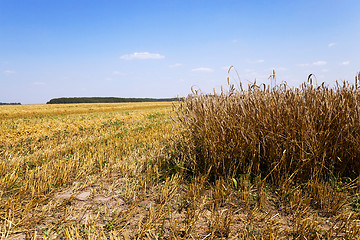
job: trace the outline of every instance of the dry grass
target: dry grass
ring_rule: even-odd
[[[196,93],[175,106],[170,103],[45,105],[33,106],[0,106],[0,239],[356,239],[360,237],[359,213],[360,209],[359,154],[358,92],[357,86],[346,83],[333,88],[312,86],[309,82],[298,89],[289,89],[282,85],[274,88],[252,85],[246,91],[230,87],[230,91],[211,96]]]

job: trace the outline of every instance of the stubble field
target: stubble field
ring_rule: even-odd
[[[2,106],[0,110],[1,119],[0,126],[0,161],[1,237],[25,237],[29,238],[44,237],[55,238],[59,237],[72,238],[91,236],[95,239],[99,237],[111,236],[112,232],[122,232],[127,223],[119,229],[116,222],[121,217],[133,221],[135,204],[139,199],[139,194],[146,192],[149,173],[145,174],[147,162],[151,162],[161,144],[172,132],[169,115],[173,103],[146,103],[130,104],[99,104]],[[122,216],[122,211],[127,211],[128,216]]]
[[[235,91],[232,87],[228,92],[217,95],[204,95],[196,92],[179,103],[142,103],[0,106],[0,239],[336,239],[357,239],[360,235],[359,209],[360,205],[358,172],[345,169],[343,175],[336,175],[335,170],[348,155],[347,140],[357,144],[359,129],[356,121],[340,121],[341,113],[337,107],[336,98],[343,104],[348,92],[346,86],[331,93],[325,89],[304,86],[300,92],[278,88],[263,90],[250,85],[248,91]],[[324,109],[329,112],[329,125],[317,130],[319,120],[314,116],[310,116],[318,107],[316,101],[323,102],[322,96],[328,101]],[[337,129],[336,134],[349,133],[343,138],[338,137],[336,147],[341,149],[340,153],[331,150],[326,137],[332,137],[332,128]],[[339,129],[336,123],[352,124],[352,128]],[[303,114],[291,120],[290,110]],[[358,106],[349,105],[345,112],[353,108],[357,115]],[[357,90],[349,89],[350,95],[357,98]],[[319,116],[326,120],[328,115],[319,112]],[[305,126],[298,132],[295,126],[301,125]],[[312,140],[320,143],[312,147]],[[342,156],[335,161],[333,156]]]

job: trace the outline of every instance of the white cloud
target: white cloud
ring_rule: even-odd
[[[328,47],[332,47],[336,45],[336,43],[334,42],[331,43],[330,44],[329,42]]]
[[[308,63],[304,63],[302,64],[297,64],[297,66],[301,67],[305,67],[310,65]]]
[[[344,61],[340,64],[343,65],[349,65],[350,63],[350,61]]]
[[[5,70],[4,73],[7,74],[15,74],[16,72],[12,70]]]
[[[190,71],[194,72],[214,72],[214,70],[210,68],[205,67],[201,67],[199,68],[195,68]]]
[[[45,82],[42,82],[36,81],[31,84],[39,86],[45,85]]]
[[[265,62],[265,60],[261,59],[257,59],[259,60],[247,60],[248,63],[253,63],[254,64],[255,63],[256,64]]]
[[[254,69],[244,69],[244,72],[247,73],[254,72]]]
[[[250,72],[248,72],[244,74],[244,77],[255,77],[255,78],[260,76],[260,74],[258,72],[254,71]]]
[[[254,69],[246,68],[248,69],[243,69],[240,74],[240,77],[243,78],[251,78],[258,77],[260,74],[256,71]],[[235,75],[233,75],[235,78],[236,80],[237,76]]]
[[[112,75],[119,76],[124,76],[128,74],[118,71],[114,71],[113,70]]]
[[[268,70],[272,72],[273,70],[278,71],[287,71],[288,69],[284,67],[275,67],[268,69]]]
[[[125,60],[142,59],[162,59],[166,57],[158,53],[140,52],[136,52],[131,54],[126,54],[120,57],[120,58]]]
[[[177,64],[169,65],[170,68],[177,68],[183,66],[183,64],[179,63],[175,63]]]
[[[327,62],[325,61],[317,61],[312,63],[314,64],[312,65],[318,66],[322,66],[327,64]]]

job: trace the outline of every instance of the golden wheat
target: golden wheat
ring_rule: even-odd
[[[273,89],[251,85],[249,91],[241,91],[241,83],[238,92],[232,87],[230,92],[212,96],[199,95],[190,97],[179,104],[165,103],[47,105],[29,106],[0,106],[0,238],[5,239],[226,239],[302,239],[333,238],[356,239],[360,236],[360,228],[358,220],[360,207],[359,180],[356,175],[346,169],[336,172],[338,162],[332,166],[332,154],[339,154],[351,141],[351,151],[356,150],[356,138],[348,138],[357,130],[355,117],[357,102],[351,100],[357,93],[351,92],[352,86],[339,86],[338,91],[329,89],[304,86],[303,91],[281,87]],[[337,151],[324,151],[328,146],[326,140],[333,132],[324,130],[327,125],[337,128]],[[319,124],[311,117],[320,113]],[[294,127],[302,123],[300,132]],[[339,158],[346,160],[346,153]],[[238,159],[246,159],[239,164]],[[297,153],[291,158],[292,151]],[[325,95],[327,101],[321,101]]]

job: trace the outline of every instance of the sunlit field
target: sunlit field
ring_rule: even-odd
[[[296,89],[284,86],[242,86],[238,89],[231,85],[220,94],[208,95],[196,92],[179,102],[149,103],[91,104],[0,106],[0,233],[2,239],[228,239],[358,239],[360,235],[359,157],[360,153],[359,93],[357,84],[339,83],[333,88],[313,85],[309,82]]]
[[[94,239],[100,236],[110,236],[114,231],[119,234],[128,223],[121,227],[117,226],[118,217],[124,217],[121,211],[128,211],[127,219],[133,221],[136,214],[132,212],[139,198],[139,194],[145,192],[149,180],[144,177],[150,175],[149,171],[156,171],[156,169],[146,169],[146,163],[151,161],[164,140],[173,132],[169,117],[169,113],[172,108],[172,103],[127,103],[122,104],[39,105],[19,106],[1,106],[0,111],[1,120],[0,125],[0,163],[1,231],[2,237],[20,233],[20,237],[65,237],[74,238],[94,233]]]

